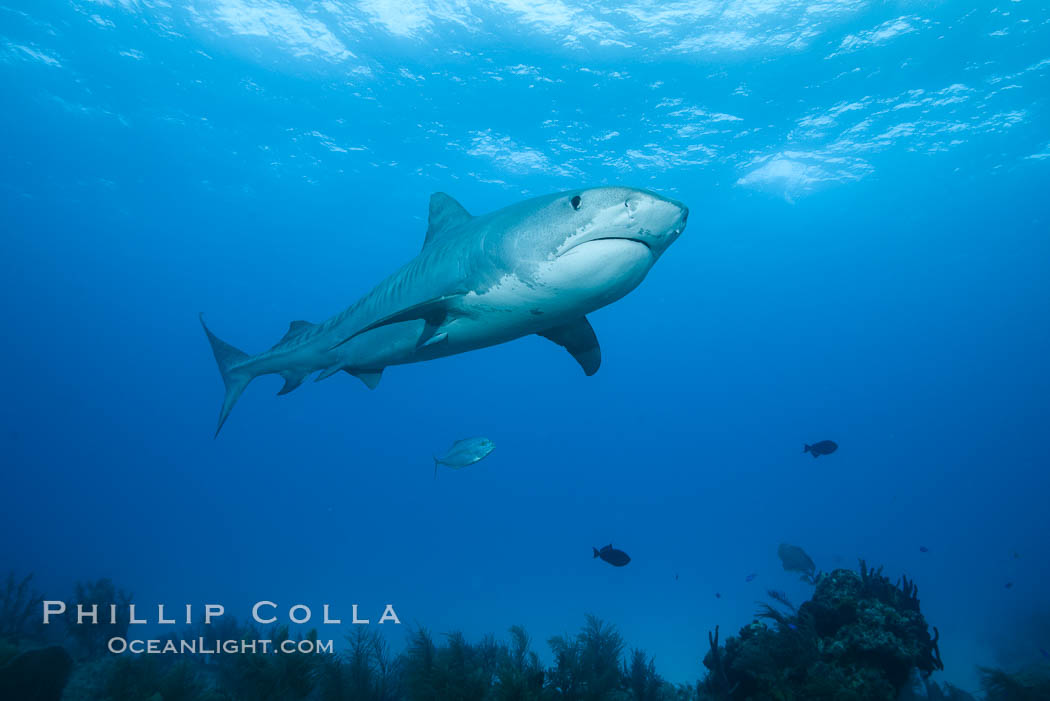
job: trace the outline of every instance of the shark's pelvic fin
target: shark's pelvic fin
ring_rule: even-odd
[[[445,321],[447,316],[447,312],[437,315],[433,315],[428,317],[424,317],[425,323],[424,328],[416,342],[416,347],[419,348],[447,339],[447,333],[436,334],[438,329]]]
[[[417,341],[417,347],[423,345],[433,337],[436,331],[445,321],[450,309],[451,302],[460,295],[445,295],[409,307],[370,324],[333,345],[327,350],[332,350],[346,343],[355,337],[377,328],[390,324],[421,319],[425,321],[424,329]]]
[[[217,436],[237,400],[250,382],[256,375],[242,366],[250,359],[249,355],[226,343],[213,334],[203,320],[203,313],[200,313],[200,321],[208,338],[225,386],[225,394],[219,417],[215,435]]]
[[[378,385],[382,375],[383,369],[371,370],[364,370],[352,369],[341,364],[337,364],[329,367],[324,370],[316,376],[315,383],[332,376],[342,370],[359,379],[370,389],[375,389]]]
[[[340,363],[330,366],[319,373],[313,382],[318,382],[327,378],[346,368]]]
[[[417,344],[417,347],[424,347],[437,345],[448,340],[448,335],[446,332],[442,332],[435,335],[431,335],[427,340]]]
[[[352,371],[348,369],[345,371],[359,379],[371,390],[374,390],[378,385],[382,376],[383,369],[373,370],[368,370]]]
[[[288,370],[280,373],[286,382],[277,395],[283,395],[288,393],[300,386],[309,374],[309,371],[305,372],[297,370]]]
[[[579,364],[587,376],[595,374],[600,367],[601,359],[600,347],[594,331],[586,317],[581,317],[577,320],[543,331],[538,334],[565,348]]]
[[[430,197],[428,227],[424,244],[424,248],[438,238],[445,232],[473,218],[463,206],[450,196],[439,191]]]

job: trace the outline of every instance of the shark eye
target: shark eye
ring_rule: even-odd
[[[581,198],[578,194],[570,200],[570,202],[574,210],[578,210],[581,204]]]

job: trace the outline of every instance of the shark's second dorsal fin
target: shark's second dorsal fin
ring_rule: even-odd
[[[431,196],[429,207],[428,227],[424,244],[425,247],[440,237],[447,231],[472,218],[463,206],[450,196],[438,191]]]
[[[314,326],[314,324],[303,320],[296,320],[291,322],[290,323],[289,328],[285,335],[278,341],[277,346],[285,342],[300,335]]]

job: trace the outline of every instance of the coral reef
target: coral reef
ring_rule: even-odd
[[[1006,611],[989,612],[981,627],[981,637],[992,651],[994,666],[1014,670],[1032,664],[1045,663],[1049,653],[1045,652],[1050,642],[1050,603],[1044,601],[1034,604],[1034,608],[1026,606]]]
[[[555,693],[555,698],[601,698],[618,687],[620,679],[620,658],[625,643],[616,630],[592,616],[587,616],[585,628],[573,640],[561,636],[552,638],[549,643],[555,657],[555,665],[551,672],[550,687]]]
[[[65,636],[62,647],[49,644],[27,614],[40,601],[27,579],[7,578],[6,596],[0,599],[0,699],[24,701],[470,701],[936,701],[974,701],[974,696],[948,685],[938,686],[928,676],[941,667],[936,628],[931,636],[920,610],[917,585],[903,576],[895,583],[861,561],[859,572],[841,569],[816,577],[813,598],[796,607],[782,591],[769,591],[769,603],[761,604],[754,621],[721,643],[717,626],[708,636],[705,679],[693,686],[673,685],[657,674],[655,661],[640,649],[629,650],[616,628],[590,615],[579,633],[549,639],[553,663],[545,669],[522,626],[511,627],[506,642],[489,635],[474,643],[455,631],[436,638],[423,628],[410,629],[405,650],[395,655],[375,628],[354,627],[337,653],[272,654],[262,651],[237,654],[115,655],[105,652],[106,637],[127,632],[127,620],[53,630]],[[1030,701],[1050,698],[1050,666],[1043,663],[1014,674],[988,669],[980,670],[987,701]],[[317,641],[316,630],[294,637],[284,624],[266,630],[228,618],[209,626],[189,626],[180,633],[183,640]],[[74,600],[87,605],[129,604],[131,597],[106,580],[77,585]]]
[[[1043,663],[1028,666],[1012,675],[997,669],[980,668],[981,682],[987,701],[1045,701],[1050,698],[1050,665]]]
[[[51,646],[21,652],[0,667],[0,698],[23,701],[60,701],[73,665],[73,660],[63,647]]]
[[[316,676],[318,696],[328,701],[358,700],[365,701],[395,701],[401,697],[399,660],[391,654],[384,640],[376,631],[364,628],[357,628],[346,636],[346,648],[342,656],[328,655],[320,661]]]
[[[38,636],[40,632],[39,624],[36,618],[42,598],[36,591],[31,589],[32,573],[20,580],[16,579],[15,574],[11,571],[0,591],[0,639],[16,645],[21,640]]]
[[[703,661],[710,673],[698,689],[702,699],[824,699],[840,701],[892,701],[900,695],[915,669],[924,677],[941,668],[936,629],[932,638],[919,608],[916,585],[903,577],[895,586],[878,570],[869,570],[861,560],[859,573],[843,569],[818,577],[814,596],[796,610],[781,592],[769,592],[779,609],[765,603],[753,623],[743,628],[737,636],[728,638],[720,651],[716,636],[709,638],[710,649]]]
[[[106,643],[113,637],[123,637],[127,635],[129,620],[128,606],[132,600],[131,594],[117,589],[111,579],[100,579],[93,582],[76,582],[71,610],[76,612],[78,605],[86,611],[97,610],[98,624],[78,625],[76,615],[68,615],[64,617],[69,638],[73,641],[74,652],[82,659],[90,659],[106,654]],[[112,621],[108,614],[111,605],[116,605],[116,614]]]

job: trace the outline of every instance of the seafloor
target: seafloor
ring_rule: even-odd
[[[922,616],[917,584],[903,576],[895,582],[860,560],[859,570],[837,569],[829,573],[802,571],[802,578],[815,586],[811,598],[797,606],[779,591],[770,591],[751,622],[733,636],[707,630],[708,650],[697,649],[699,681],[675,684],[663,678],[645,650],[630,648],[614,626],[589,615],[576,636],[557,636],[547,641],[554,663],[544,667],[524,628],[516,626],[504,635],[469,641],[459,633],[436,635],[419,626],[410,629],[404,649],[396,653],[374,628],[357,627],[346,634],[341,648],[322,654],[112,654],[106,650],[109,639],[128,637],[128,595],[108,580],[77,584],[70,605],[118,605],[117,621],[88,625],[43,626],[40,622],[42,599],[32,586],[32,578],[9,575],[0,600],[0,699],[7,701],[352,701],[487,701],[491,700],[640,701],[700,700],[739,701],[885,701],[927,699],[1030,701],[1050,699],[1050,663],[1013,670],[980,668],[982,695],[977,696],[935,679],[943,666],[938,645],[939,631]],[[168,635],[166,640],[316,641],[315,629],[292,634],[286,624],[265,629],[228,618],[210,626],[199,624]]]

